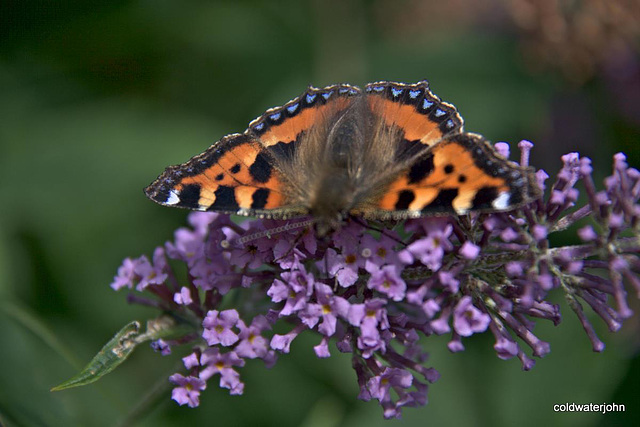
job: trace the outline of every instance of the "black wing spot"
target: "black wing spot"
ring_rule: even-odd
[[[182,190],[179,193],[179,202],[177,206],[189,208],[195,208],[199,207],[199,202],[201,190],[201,186],[198,184],[188,184],[183,186]]]
[[[399,193],[398,201],[396,202],[395,209],[398,210],[407,210],[415,198],[414,192],[410,190],[404,190]]]
[[[239,206],[236,200],[235,195],[235,191],[233,187],[223,186],[219,186],[215,192],[215,202],[210,206],[208,210],[238,210]]]
[[[272,174],[272,167],[267,157],[263,153],[259,153],[256,157],[254,163],[250,166],[249,170],[250,174],[254,180],[258,182],[263,183],[267,182],[270,178]]]
[[[261,188],[253,193],[252,197],[252,201],[251,208],[254,209],[263,209],[267,202],[270,191],[269,189]]]
[[[416,183],[421,181],[427,176],[434,170],[434,164],[432,155],[427,155],[412,165],[409,171],[408,178],[409,176],[409,183]]]
[[[428,207],[429,210],[435,208],[441,211],[448,211],[453,210],[452,202],[458,195],[458,189],[445,189],[440,191],[437,197],[422,209],[426,209]]]
[[[498,191],[496,187],[490,187],[484,187],[479,189],[476,194],[472,202],[472,208],[475,209],[492,208],[492,203],[498,196]]]
[[[517,205],[523,202],[526,199],[524,199],[522,191],[518,191],[517,189],[512,189],[512,191],[508,194],[510,194],[509,201],[509,205]]]

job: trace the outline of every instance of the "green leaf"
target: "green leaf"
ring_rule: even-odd
[[[146,332],[140,333],[140,322],[134,321],[125,326],[108,342],[104,346],[80,373],[68,380],[52,388],[51,391],[58,391],[89,384],[94,382],[112,371],[127,359],[136,347],[143,342],[156,339],[175,335],[185,331],[181,324],[177,326],[175,320],[168,316],[162,316],[147,322]]]

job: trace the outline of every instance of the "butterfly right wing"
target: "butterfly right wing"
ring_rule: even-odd
[[[371,111],[379,125],[388,130],[380,144],[391,144],[394,148],[394,158],[387,175],[391,180],[383,181],[383,187],[374,197],[352,210],[351,214],[363,216],[370,219],[398,219],[431,215],[463,214],[473,211],[502,211],[512,209],[536,197],[539,193],[532,171],[502,157],[495,150],[481,135],[463,132],[463,120],[454,107],[442,101],[430,91],[426,82],[411,85],[389,82],[378,82],[367,85],[365,89]]]
[[[463,120],[454,106],[443,101],[430,90],[428,81],[422,81],[415,84],[407,84],[383,81],[366,85],[367,102],[371,112],[375,115],[383,126],[400,131],[395,137],[395,161],[399,163],[410,161],[413,157],[440,142],[444,136],[462,132],[463,128]]]
[[[489,212],[511,210],[533,199],[540,194],[534,178],[533,170],[521,167],[499,155],[491,145],[480,135],[469,133],[459,133],[448,136],[423,154],[407,169],[401,172],[389,186],[383,196],[379,200],[375,209],[367,216],[374,217],[378,216],[395,218],[450,214],[454,213],[461,215],[474,211]]]

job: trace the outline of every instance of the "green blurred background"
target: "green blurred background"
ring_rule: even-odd
[[[245,396],[230,396],[212,380],[195,410],[171,402],[168,388],[154,401],[153,390],[163,386],[184,353],[178,348],[167,358],[141,347],[120,369],[91,386],[51,394],[48,389],[75,374],[125,322],[156,316],[155,311],[125,304],[125,293],[115,293],[108,287],[123,257],[150,253],[185,222],[186,212],[158,207],[146,199],[141,190],[167,165],[185,161],[225,134],[242,131],[253,117],[300,94],[307,86],[346,82],[360,85],[382,79],[411,82],[426,78],[440,97],[455,104],[465,118],[466,129],[515,145],[521,138],[536,142],[532,163],[553,173],[560,167],[559,155],[576,150],[593,158],[600,177],[609,170],[613,152],[626,151],[633,166],[640,166],[640,65],[637,46],[640,17],[637,1],[609,0],[558,1],[492,0],[419,1],[369,0],[204,2],[167,0],[61,1],[9,0],[0,4],[0,424],[23,426],[113,426],[124,421],[143,426],[213,425],[306,426],[446,425],[509,426],[565,425],[570,426],[640,425],[640,375],[638,317],[629,320],[618,334],[610,334],[597,318],[592,319],[607,348],[603,354],[594,354],[573,313],[563,305],[563,321],[558,329],[542,322],[535,333],[552,344],[552,352],[530,372],[522,372],[518,361],[497,360],[490,335],[468,338],[465,353],[449,354],[444,336],[422,340],[442,378],[431,387],[427,407],[404,410],[403,421],[384,421],[378,404],[357,401],[357,383],[348,359],[332,348],[333,358],[319,361],[311,349],[318,339],[303,335],[271,371],[252,361],[240,372],[246,384]],[[597,414],[553,413],[553,403],[626,403],[627,413]],[[636,313],[640,305],[630,296]]]

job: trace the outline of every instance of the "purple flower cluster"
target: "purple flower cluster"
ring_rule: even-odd
[[[562,157],[563,165],[554,184],[546,185],[547,173],[537,171],[538,186],[546,190],[546,196],[512,212],[406,220],[392,229],[381,230],[354,218],[327,239],[317,239],[306,221],[246,220],[238,225],[225,215],[195,212],[189,215],[190,228],[176,230],[174,240],[155,250],[152,262],[144,256],[125,260],[112,284],[113,289],[130,288],[129,301],[156,307],[193,326],[191,332],[177,339],[157,340],[152,346],[163,354],[170,354],[172,346],[188,344],[192,350],[183,360],[186,372],[169,377],[176,386],[171,397],[181,405],[198,406],[200,393],[212,377],[219,376],[219,386],[241,395],[245,389],[239,372],[247,359],[262,359],[268,367],[275,365],[278,354],[289,353],[292,341],[303,331],[314,331],[319,338],[314,353],[321,358],[330,358],[332,341],[338,351],[351,354],[362,400],[378,399],[386,418],[400,418],[402,407],[426,404],[428,384],[438,380],[438,371],[423,364],[427,357],[418,343],[422,335],[449,334],[448,349],[453,352],[465,350],[462,338],[489,331],[495,338],[494,348],[499,359],[519,358],[527,371],[536,363],[531,356],[542,357],[550,351],[549,345],[532,332],[538,318],[560,323],[559,307],[547,301],[549,291],[563,292],[583,326],[596,352],[605,348],[582,310],[586,304],[615,332],[632,313],[627,304],[627,289],[640,294],[639,227],[640,172],[628,167],[622,154],[614,156],[613,174],[604,180],[604,190],[598,191],[593,181],[590,160],[572,153]],[[576,230],[581,245],[553,246],[548,235],[571,227]],[[521,164],[527,165],[532,144],[526,141],[520,142]],[[271,332],[277,322],[289,325],[284,335]],[[509,146],[500,142],[495,148],[508,157]],[[186,277],[176,275],[178,263],[186,266]],[[579,204],[579,182],[584,190],[584,202]],[[229,308],[227,294],[233,294],[233,308]]]

